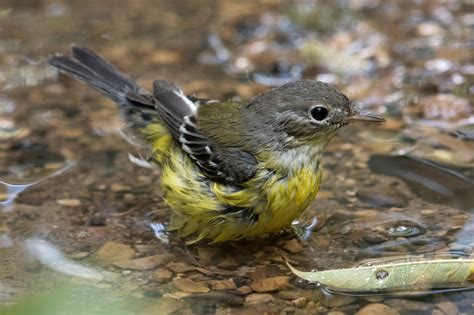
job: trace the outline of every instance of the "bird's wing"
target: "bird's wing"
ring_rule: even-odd
[[[222,182],[237,184],[241,183],[249,179],[255,174],[257,163],[256,159],[249,153],[236,147],[222,147],[216,146],[211,139],[200,131],[196,118],[198,106],[203,104],[215,102],[186,96],[180,88],[173,82],[159,80],[154,82],[154,97],[158,102],[156,106],[157,111],[164,123],[168,128],[175,139],[180,143],[182,148],[196,164],[207,178]]]

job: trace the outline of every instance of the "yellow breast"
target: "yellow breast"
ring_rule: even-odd
[[[155,138],[153,149],[157,156],[156,160],[162,167],[161,183],[163,188],[165,200],[172,210],[172,214],[169,228],[176,231],[180,236],[187,237],[193,242],[204,239],[213,242],[219,242],[252,237],[278,231],[289,226],[308,206],[315,197],[320,185],[322,172],[317,159],[307,160],[292,160],[297,164],[291,165],[290,170],[283,168],[278,171],[268,169],[269,164],[263,164],[255,177],[239,186],[229,185],[213,182],[205,178],[194,163],[181,148],[173,143],[167,135]],[[158,135],[162,129],[152,130]]]
[[[266,232],[272,232],[277,231],[291,224],[309,205],[315,198],[320,186],[322,175],[321,167],[317,166],[316,170],[312,167],[304,167],[293,171],[287,178],[278,180],[269,181],[266,186],[267,196],[266,214],[262,219],[261,224]]]

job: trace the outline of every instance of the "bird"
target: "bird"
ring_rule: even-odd
[[[178,84],[165,80],[155,80],[152,94],[123,73],[101,56],[89,48],[73,45],[69,55],[57,54],[48,59],[48,63],[63,73],[86,84],[113,100],[118,106],[118,111],[123,121],[123,133],[135,143],[148,150],[147,160],[161,168],[161,185],[164,201],[172,209],[167,229],[190,243],[201,242],[216,243],[261,237],[287,229],[314,200],[322,180],[322,155],[326,146],[342,127],[354,122],[383,122],[384,118],[374,113],[360,110],[342,93],[330,84],[308,79],[291,82],[265,91],[246,101],[229,100],[225,101],[208,100],[186,95]]]

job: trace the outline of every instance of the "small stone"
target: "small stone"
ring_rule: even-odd
[[[261,293],[255,293],[247,296],[245,300],[245,304],[246,306],[251,305],[263,303],[265,303],[265,304],[274,300],[274,298],[271,294]]]
[[[233,290],[237,288],[235,282],[231,279],[227,279],[223,280],[213,280],[209,281],[209,283],[212,289],[215,290]]]
[[[425,22],[420,24],[419,24],[416,29],[417,34],[421,36],[431,36],[440,35],[443,31],[443,30],[437,23],[431,22]]]
[[[110,187],[111,191],[116,192],[120,192],[130,190],[130,187],[124,185],[119,183],[113,183]]]
[[[64,206],[73,207],[79,206],[81,205],[81,201],[78,199],[59,199],[55,201],[57,202],[57,203]]]
[[[156,281],[160,283],[166,283],[172,280],[173,274],[172,272],[166,269],[158,269],[156,270],[155,270],[154,274],[153,274]]]
[[[157,249],[157,246],[155,245],[150,245],[136,244],[138,245],[134,245],[135,250],[139,253],[149,253]]]
[[[110,263],[121,260],[131,259],[135,257],[135,251],[128,245],[123,244],[114,242],[106,242],[96,253],[98,259],[103,262]]]
[[[427,303],[414,300],[404,299],[387,299],[384,303],[389,306],[399,311],[405,312],[409,311],[426,312],[434,308],[434,305],[430,303]]]
[[[329,311],[331,312],[327,312],[326,315],[346,315],[346,313],[339,311]]]
[[[236,290],[239,294],[246,295],[252,293],[252,289],[248,286],[246,285],[244,285],[240,287]]]
[[[392,308],[386,305],[378,303],[372,303],[367,305],[361,309],[355,314],[358,315],[378,315],[382,314],[387,315],[399,315],[400,313]]]
[[[456,304],[447,299],[442,299],[444,300],[435,304],[437,308],[444,312],[444,314],[455,315],[460,313],[459,309]]]
[[[305,297],[301,297],[292,301],[292,305],[294,305],[296,307],[301,308],[305,307],[308,301],[307,300]]]
[[[181,273],[191,271],[196,269],[196,267],[183,263],[178,262],[174,263],[171,263],[167,265],[167,267],[176,273]]]
[[[335,295],[327,301],[327,306],[332,308],[336,307],[340,307],[348,305],[354,303],[356,300],[356,298],[352,296],[344,295]]]
[[[259,280],[258,280],[251,284],[250,283],[250,287],[254,290],[252,291],[261,292],[269,292],[278,290],[283,288],[287,286],[288,285],[289,277],[287,276],[278,276],[276,277],[267,278]]]
[[[385,235],[377,233],[373,233],[363,236],[363,240],[367,243],[373,245],[382,243],[388,240],[388,239]]]
[[[189,279],[181,278],[176,278],[172,281],[172,285],[176,288],[184,292],[189,293],[205,293],[210,291],[209,287],[204,283],[202,282],[195,282]]]
[[[438,210],[436,209],[424,209],[420,211],[421,214],[426,215],[432,215],[438,213]]]
[[[370,296],[364,297],[365,300],[372,303],[379,303],[383,301],[384,299],[384,297],[383,296],[373,295],[375,296]]]
[[[143,258],[131,259],[122,260],[114,262],[113,265],[123,269],[142,270],[147,270],[152,269],[156,267],[161,266],[166,264],[174,258],[174,256],[169,254],[164,254],[160,255],[156,255],[144,257]]]
[[[174,314],[185,307],[184,303],[178,299],[176,299],[169,297],[162,297],[157,299],[154,303],[144,309],[139,315],[165,315]]]
[[[438,309],[433,309],[431,313],[431,315],[446,315],[444,312]]]
[[[91,253],[87,252],[76,252],[69,255],[69,257],[73,259],[79,259],[77,260],[85,258]]]
[[[289,241],[288,241],[283,244],[283,248],[289,252],[295,254],[299,253],[304,251],[304,247],[301,244],[297,239],[293,239]]]

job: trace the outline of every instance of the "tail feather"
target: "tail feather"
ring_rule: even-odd
[[[72,51],[74,58],[84,65],[99,77],[110,84],[110,86],[125,93],[131,92],[136,93],[146,92],[132,80],[122,73],[114,66],[93,51],[85,47],[73,46]]]
[[[96,89],[121,105],[128,105],[126,94],[145,93],[147,92],[139,86],[132,80],[127,77],[104,59],[92,51],[84,47],[74,46],[72,48],[73,56],[58,55],[49,59],[49,63],[65,73],[79,80]]]
[[[153,96],[135,82],[122,73],[115,67],[90,49],[84,47],[72,46],[72,56],[57,55],[47,60],[51,65],[57,68],[62,72],[86,84],[102,93],[117,103],[119,106],[121,114],[126,124],[123,130],[125,135],[135,143],[143,145],[149,146],[150,136],[147,128],[151,125],[156,126],[151,130],[161,130],[161,132],[153,132],[157,135],[165,135],[167,131],[161,127],[162,123],[155,108],[155,102]]]

